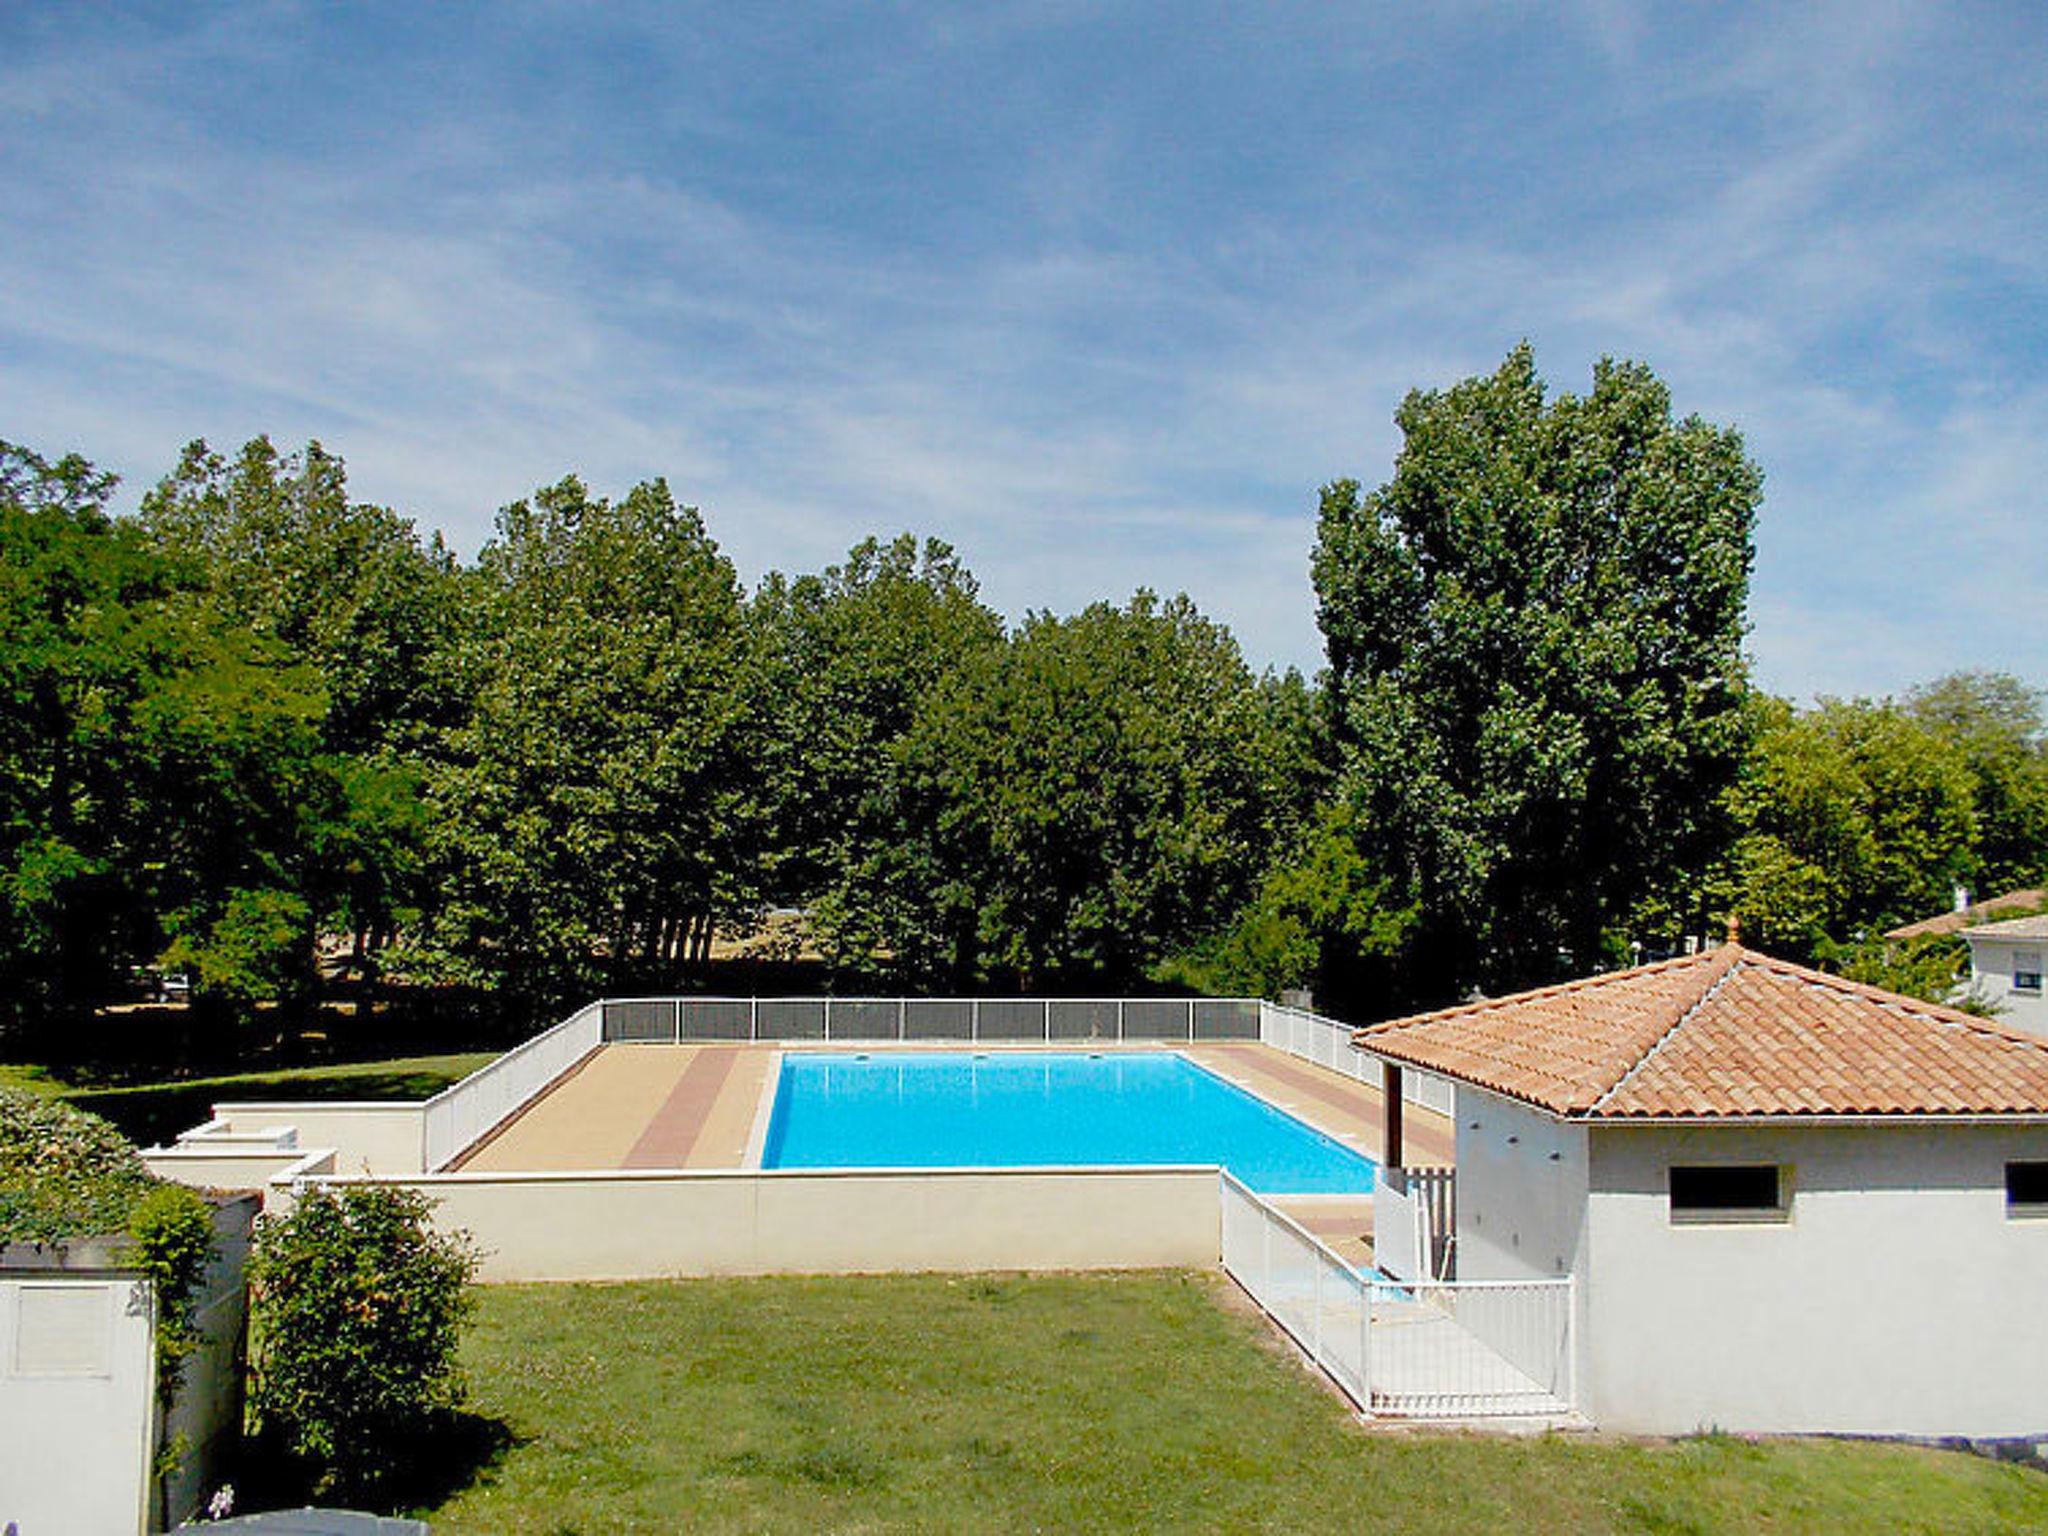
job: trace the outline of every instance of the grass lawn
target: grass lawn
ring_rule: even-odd
[[[465,1353],[475,1404],[501,1447],[427,1516],[436,1532],[1217,1530],[1446,1532],[1851,1530],[1952,1532],[2048,1529],[2048,1476],[1951,1453],[1849,1443],[1708,1438],[1644,1444],[1585,1436],[1494,1437],[1444,1432],[1369,1432],[1275,1345],[1219,1276],[1158,1273],[1122,1276],[790,1278],[486,1289]]]
[[[207,1118],[213,1102],[226,1099],[424,1099],[494,1059],[496,1052],[474,1052],[273,1070],[247,1074],[181,1079],[112,1088],[79,1088],[63,1083],[38,1066],[0,1066],[0,1081],[65,1098],[68,1102],[109,1119],[132,1140],[142,1145],[167,1141]]]

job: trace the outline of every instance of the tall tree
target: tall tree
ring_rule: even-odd
[[[2041,691],[2006,673],[1975,670],[1953,673],[1909,692],[1904,705],[1911,717],[1962,750],[1973,780],[1978,833],[1972,877],[1982,894],[1991,895],[2048,878],[2048,724]]]
[[[125,965],[157,958],[193,969],[203,990],[239,997],[269,996],[302,980],[309,914],[300,802],[318,778],[318,723],[327,705],[316,674],[293,665],[277,646],[228,621],[131,524],[108,517],[103,504],[113,482],[74,455],[51,464],[26,448],[0,443],[0,733],[9,747],[0,757],[0,995],[25,1015],[56,1018],[101,997]]]
[[[900,837],[865,874],[860,890],[900,967],[917,978],[1032,986],[1124,985],[1216,923],[1243,902],[1267,857],[1273,823],[1271,766],[1279,756],[1261,740],[1270,723],[1257,685],[1227,630],[1200,615],[1184,596],[1161,601],[1143,591],[1122,608],[1099,603],[1069,618],[1032,614],[1009,644],[981,652],[935,689],[904,742]]]
[[[1667,388],[1643,365],[1602,360],[1588,395],[1549,397],[1524,344],[1492,375],[1409,395],[1396,415],[1404,440],[1391,480],[1367,495],[1347,479],[1324,490],[1313,566],[1349,820],[1386,877],[1382,901],[1414,918],[1400,928],[1397,961],[1358,983],[1392,1006],[1544,980],[1593,965],[1634,914],[1704,864],[1717,845],[1716,807],[1742,756],[1744,610],[1762,477],[1733,430],[1673,415]]]
[[[716,918],[749,909],[758,899],[759,850],[743,845],[758,769],[746,749],[742,674],[745,650],[739,582],[694,509],[678,506],[663,481],[641,483],[616,502],[593,496],[572,476],[504,509],[468,586],[471,614],[460,666],[471,712],[447,738],[446,760],[432,769],[438,867],[444,887],[424,956],[461,974],[551,996],[595,983],[601,956],[660,973],[703,944]]]
[[[865,539],[839,564],[792,581],[771,573],[749,607],[756,643],[755,698],[768,777],[763,804],[769,808],[769,892],[777,900],[810,908],[813,931],[837,971],[871,970],[883,937],[867,895],[876,871],[890,862],[904,834],[895,817],[902,802],[900,746],[935,687],[1003,643],[1002,619],[979,600],[978,584],[949,545],[904,534],[887,543]]]

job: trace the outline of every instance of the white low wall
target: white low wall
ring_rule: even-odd
[[[434,1220],[443,1230],[466,1229],[484,1251],[482,1278],[489,1281],[624,1279],[692,1275],[1200,1267],[1216,1264],[1220,1250],[1218,1170],[1209,1168],[838,1171],[805,1170],[443,1175],[381,1181],[421,1190],[437,1202]],[[289,1195],[274,1186],[273,1204]]]
[[[219,1148],[182,1142],[170,1147],[144,1149],[142,1157],[146,1167],[157,1177],[203,1189],[263,1192],[274,1180],[289,1174],[331,1174],[337,1170],[332,1149],[268,1148]]]
[[[425,1170],[424,1104],[416,1102],[223,1102],[212,1106],[216,1120],[225,1122],[231,1134],[258,1132],[284,1124],[294,1128],[298,1147],[332,1149],[337,1172],[383,1175],[417,1174]]]

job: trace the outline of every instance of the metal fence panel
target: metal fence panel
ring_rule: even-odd
[[[1189,1036],[1191,1008],[1189,1001],[1170,999],[1130,999],[1123,1003],[1123,1038],[1130,1040],[1186,1040]]]
[[[746,1040],[752,1038],[752,1000],[729,998],[683,998],[679,1002],[681,1038],[686,1041],[723,1041]]]
[[[603,1010],[594,1004],[520,1045],[428,1100],[423,1107],[423,1160],[428,1171],[444,1168],[603,1042]]]
[[[975,1004],[966,999],[910,999],[905,1002],[904,1038],[919,1040],[972,1040]]]
[[[983,1041],[1042,1041],[1047,1038],[1047,1006],[1042,1000],[1014,999],[988,999],[978,1003],[977,1038]]]
[[[1225,1268],[1272,1318],[1364,1409],[1378,1415],[1418,1418],[1553,1416],[1569,1411],[1572,1402],[1573,1292],[1571,1279],[1406,1284],[1363,1276],[1292,1221],[1226,1173],[1222,1177],[1222,1255]]]
[[[1054,999],[1049,1002],[1049,1038],[1055,1040],[1114,1041],[1120,1038],[1120,1003],[1113,999]]]
[[[901,1004],[897,999],[848,998],[827,1000],[829,1037],[836,1041],[893,1041],[900,1038]]]
[[[1257,1040],[1260,1036],[1259,1006],[1256,1000],[1197,999],[1192,1004],[1193,1038],[1200,1040]]]
[[[824,999],[778,999],[763,998],[756,1001],[756,1037],[763,1040],[789,1041],[798,1040],[823,1040],[826,1036]]]
[[[673,1042],[677,1035],[677,1001],[672,999],[606,1001],[603,1005],[603,1038],[608,1042]]]

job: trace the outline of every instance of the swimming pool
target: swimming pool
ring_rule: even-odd
[[[1255,1191],[1272,1194],[1371,1192],[1376,1166],[1372,1161],[1175,1053],[928,1052],[793,1052],[783,1057],[762,1163],[767,1168],[981,1167],[1221,1164]]]

